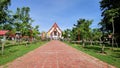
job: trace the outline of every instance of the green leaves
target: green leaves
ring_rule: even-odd
[[[107,30],[111,30],[112,31],[111,27],[112,25],[111,24],[114,20],[116,32],[119,32],[119,30],[117,30],[120,25],[118,21],[120,21],[120,0],[101,0],[100,3],[100,7],[102,11],[102,14],[101,14],[103,17],[102,22],[104,23],[100,25],[102,25],[102,29],[103,28]]]
[[[15,34],[16,31],[20,31],[24,37],[24,35],[30,36],[34,36],[38,34],[39,34],[39,29],[38,31],[39,26],[37,25],[36,27],[32,27],[32,25],[31,25],[33,21],[31,17],[30,16],[29,11],[30,13],[30,8],[28,7],[17,8],[15,13],[12,13],[9,9],[8,11],[8,7],[11,3],[11,0],[0,0],[0,29],[4,29],[12,31],[14,31]],[[11,13],[13,14],[10,14]]]
[[[77,31],[76,29],[78,35],[80,32],[81,37],[84,39],[88,39],[90,32],[90,25],[91,25],[93,20],[91,20],[79,19],[78,22],[77,27],[76,25]]]
[[[71,30],[69,29],[64,30],[62,33],[62,37],[63,35],[64,39],[67,39],[68,41],[69,37],[69,36],[73,36],[71,34]]]
[[[101,21],[101,25],[102,27],[101,28],[103,32],[107,32],[107,33],[111,32],[111,33],[116,35],[118,38],[117,39],[119,43],[120,38],[119,40],[120,36],[120,32],[119,28],[120,24],[120,0],[101,0],[100,3],[100,7],[102,11],[102,14],[101,14],[103,18]]]
[[[98,40],[102,37],[102,33],[100,29],[96,28],[94,28],[92,32],[93,36],[93,38],[92,36],[93,40]]]
[[[30,19],[29,11],[30,13],[30,8],[28,7],[24,7],[20,8],[17,8],[17,10],[15,14],[12,16],[15,18],[14,21],[14,27],[17,31],[21,31],[23,36],[24,35],[27,36],[25,35],[30,36],[31,33],[30,32],[31,28],[32,30],[31,22],[33,22],[31,18]]]
[[[119,13],[118,11],[120,8],[115,8],[117,9],[114,9],[106,10],[104,13],[104,15],[108,18],[110,19],[107,21],[112,22],[114,18],[118,17]]]
[[[91,30],[90,25],[92,24],[93,20],[79,19],[77,22],[77,24],[74,24],[74,29],[73,27],[70,33],[71,37],[70,35],[71,40],[75,40],[73,41],[77,40],[81,40],[86,39],[87,40],[91,38]]]
[[[0,25],[5,23],[9,20],[7,19],[8,15],[8,11],[7,13],[8,10],[8,6],[10,5],[11,0],[0,0]]]

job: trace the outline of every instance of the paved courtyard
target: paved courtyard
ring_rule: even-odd
[[[73,48],[59,41],[53,40],[55,41],[51,41],[44,45],[38,48],[33,51],[32,51],[25,55],[15,60],[14,61],[7,64],[2,67],[9,68],[114,68],[113,66],[109,65],[108,64],[101,61],[84,53]]]

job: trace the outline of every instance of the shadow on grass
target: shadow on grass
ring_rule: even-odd
[[[98,53],[101,52],[102,48],[101,46],[92,46],[88,45],[84,48],[91,51],[98,52]],[[106,50],[110,50],[108,49],[110,48],[106,47],[104,49],[106,53]]]
[[[16,44],[15,44],[11,44],[4,47],[7,48],[11,48],[9,47],[20,46]],[[0,49],[2,48],[1,46]]]
[[[85,49],[87,49],[95,51],[100,51],[102,49],[100,47],[90,46],[86,46]]]
[[[114,54],[112,56],[120,59],[120,50],[114,50]]]
[[[19,43],[15,44],[5,44],[5,48],[8,48],[16,46],[27,45],[24,43],[17,44]],[[31,43],[26,43],[29,44]],[[0,48],[1,50],[1,45]]]
[[[120,53],[116,53],[112,54],[112,57],[119,58],[120,60]]]
[[[120,52],[120,50],[114,50],[114,52]]]

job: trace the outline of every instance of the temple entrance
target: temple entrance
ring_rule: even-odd
[[[53,33],[53,39],[55,40],[59,39],[58,33],[59,32],[55,31]]]
[[[57,36],[57,31],[54,31],[54,36]]]

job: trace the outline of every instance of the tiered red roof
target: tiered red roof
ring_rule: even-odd
[[[58,27],[58,29],[62,32],[60,28],[59,28],[56,22],[54,24],[48,32],[53,28],[57,28]]]
[[[8,31],[9,30],[0,30],[0,35],[5,35]]]

